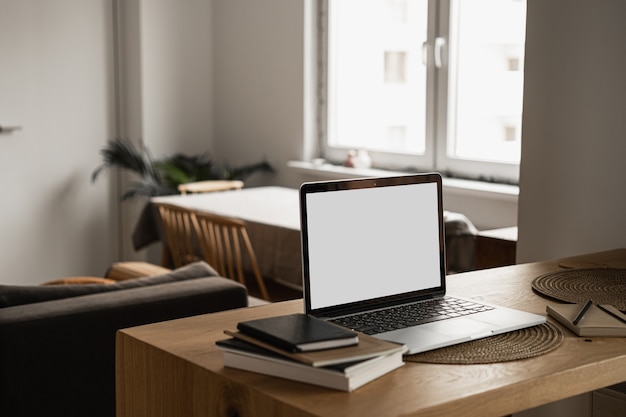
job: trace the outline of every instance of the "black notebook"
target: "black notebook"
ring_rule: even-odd
[[[299,352],[328,349],[358,344],[358,334],[352,331],[327,322],[323,320],[304,314],[297,313],[288,315],[245,321],[238,324],[237,329],[243,333],[288,351]]]

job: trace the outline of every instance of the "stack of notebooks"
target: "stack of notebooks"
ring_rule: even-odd
[[[344,391],[351,391],[403,365],[402,355],[405,350],[404,346],[374,338],[364,334],[354,332],[305,314],[293,314],[283,316],[239,322],[236,331],[224,331],[232,338],[216,342],[217,347],[223,351],[225,366],[284,378]]]

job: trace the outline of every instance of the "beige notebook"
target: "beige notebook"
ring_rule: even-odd
[[[247,335],[238,331],[229,331],[227,330],[223,332],[230,336],[258,346],[296,361],[315,367],[327,366],[349,362],[364,360],[378,356],[387,355],[397,352],[404,352],[406,348],[405,346],[375,338],[364,334],[359,334],[359,345],[317,351],[293,353],[281,349]]]
[[[557,305],[548,305],[546,309],[547,313],[566,326],[575,333],[580,336],[603,336],[626,337],[626,315],[610,305],[591,305],[576,325],[573,322],[583,308],[585,304],[559,304]]]

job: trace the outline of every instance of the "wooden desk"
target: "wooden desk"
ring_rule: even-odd
[[[564,344],[554,351],[532,359],[485,365],[444,365],[407,363],[401,368],[351,393],[341,392],[310,385],[223,367],[221,352],[215,348],[214,341],[225,338],[222,330],[235,328],[237,321],[302,311],[302,301],[296,300],[287,302],[199,316],[122,330],[117,335],[117,417],[166,416],[432,416],[502,416],[621,382],[626,380],[626,338],[579,338],[562,328],[565,335]],[[547,304],[554,302],[535,294],[530,287],[531,280],[544,273],[559,270],[559,260],[463,273],[451,276],[448,281],[449,293],[467,296],[542,314]],[[578,261],[603,263],[615,267],[626,267],[626,248],[571,259]]]

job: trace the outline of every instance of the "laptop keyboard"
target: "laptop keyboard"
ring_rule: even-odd
[[[473,314],[494,309],[492,307],[465,300],[449,297],[415,303],[338,318],[329,321],[342,326],[371,335],[431,322]]]

